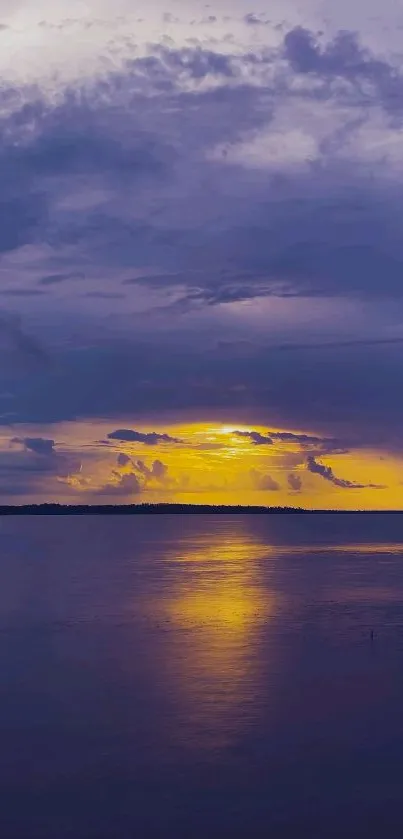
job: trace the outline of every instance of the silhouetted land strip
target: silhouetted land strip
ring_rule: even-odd
[[[53,504],[6,506],[0,506],[0,515],[126,515],[151,514],[155,515],[166,514],[239,514],[243,513],[252,514],[277,514],[330,515],[341,515],[358,514],[368,516],[383,514],[402,515],[402,511],[383,511],[351,510],[347,511],[335,510],[310,510],[301,508],[287,507],[248,506],[236,505],[201,505],[171,504],[162,504],[110,505],[65,505]]]

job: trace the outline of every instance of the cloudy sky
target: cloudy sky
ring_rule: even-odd
[[[394,0],[276,0],[260,5],[253,0],[218,0],[213,4],[186,0],[139,0],[0,0],[0,423],[0,495],[2,503],[42,502],[95,503],[166,501],[278,504],[347,509],[403,506],[403,11]]]

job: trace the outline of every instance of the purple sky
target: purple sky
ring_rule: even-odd
[[[44,438],[43,428],[68,421],[111,421],[110,430],[121,427],[121,417],[132,417],[132,427],[160,428],[166,415],[171,423],[210,419],[330,434],[352,446],[378,447],[400,455],[402,447],[403,253],[403,56],[400,51],[403,11],[391,0],[272,2],[265,9],[248,0],[222,0],[213,4],[176,2],[133,3],[128,0],[0,0],[0,121],[0,410],[4,441],[20,437],[21,422]],[[6,494],[13,457],[8,449],[0,463],[0,493]]]

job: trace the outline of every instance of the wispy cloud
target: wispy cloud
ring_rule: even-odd
[[[384,489],[384,486],[371,483],[363,484],[358,483],[336,477],[333,471],[332,467],[324,465],[318,462],[312,455],[307,458],[307,468],[311,473],[319,475],[336,486],[345,489],[364,489],[368,488],[375,489]]]

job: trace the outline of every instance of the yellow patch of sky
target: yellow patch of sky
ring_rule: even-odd
[[[140,422],[126,418],[118,420],[80,421],[37,427],[19,426],[12,436],[27,437],[41,436],[55,439],[57,452],[76,454],[82,461],[82,471],[71,474],[67,480],[70,490],[69,501],[94,502],[97,491],[107,484],[119,483],[119,476],[134,470],[131,464],[119,466],[116,461],[119,453],[125,453],[135,462],[141,459],[149,469],[155,460],[161,460],[168,469],[168,481],[149,480],[141,495],[119,496],[120,501],[138,501],[194,503],[293,506],[329,509],[400,509],[403,505],[403,457],[371,449],[357,449],[344,454],[316,456],[317,461],[332,468],[337,478],[360,484],[380,484],[384,489],[366,488],[362,489],[338,487],[319,475],[310,473],[305,465],[310,449],[301,449],[298,443],[274,441],[273,445],[256,446],[246,437],[236,436],[235,430],[267,433],[267,427],[234,422],[230,424],[214,421],[177,423],[148,420]],[[108,433],[117,428],[132,428],[144,433],[165,433],[184,442],[177,444],[169,442],[151,446],[142,443],[111,440],[106,444]],[[258,489],[256,474],[270,477],[279,484],[279,490]],[[291,491],[287,481],[291,471],[302,480],[302,491],[297,493]],[[9,432],[4,432],[0,440],[0,448],[9,449]],[[294,433],[318,434],[314,429],[293,429]],[[45,474],[41,483],[41,494],[45,489],[48,478]],[[63,497],[63,477],[58,483]],[[105,497],[104,502],[119,500]],[[48,500],[61,500],[53,497]]]

